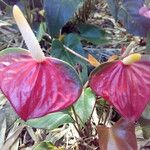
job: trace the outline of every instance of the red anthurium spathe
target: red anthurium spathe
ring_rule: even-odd
[[[90,81],[90,87],[94,90],[96,94],[103,97],[104,98],[115,107],[118,112],[126,119],[130,120],[131,121],[136,121],[140,116],[150,99],[150,61],[142,60],[140,54],[134,54],[129,56],[122,61],[117,61],[104,64],[99,67],[91,74]]]
[[[67,63],[57,59],[50,57],[45,57],[31,29],[25,19],[23,15],[17,6],[15,6],[13,11],[15,19],[30,51],[19,49],[12,48],[4,50],[0,52],[0,86],[1,90],[8,99],[12,105],[15,110],[22,119],[26,120],[28,119],[40,117],[52,112],[63,110],[71,105],[77,100],[81,93],[82,89],[81,83],[77,74],[75,70]]]

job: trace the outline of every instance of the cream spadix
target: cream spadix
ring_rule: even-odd
[[[41,62],[42,61],[45,59],[44,53],[43,53],[41,48],[38,42],[38,41],[35,36],[31,28],[28,23],[23,14],[19,8],[19,7],[15,5],[13,8],[13,13],[15,20],[22,35],[29,50],[30,51],[33,58],[34,59],[37,61]]]
[[[137,62],[141,60],[141,54],[137,53],[133,54],[132,54],[126,57],[122,60],[123,64],[127,65],[131,65],[132,63]]]

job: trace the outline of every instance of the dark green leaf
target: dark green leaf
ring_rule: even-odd
[[[63,26],[67,22],[72,18],[74,14],[77,10],[79,8],[82,6],[84,0],[45,0],[44,2],[44,6],[46,15],[46,19],[48,27],[49,32],[52,37],[53,37],[58,34],[60,30]]]
[[[108,5],[111,13],[115,19],[116,21],[118,19],[118,15],[119,5],[119,0],[107,0]]]
[[[79,54],[85,57],[85,53],[83,49],[82,44],[81,44],[79,36],[75,34],[71,33],[69,34],[66,36],[65,36],[64,40],[64,44],[68,47],[72,49]]]
[[[73,121],[73,120],[67,112],[68,111],[63,111],[65,112],[58,112],[50,114],[40,118],[35,119],[31,119],[26,122],[26,124],[32,127],[36,128],[40,128],[52,130],[64,124],[65,123],[72,123]]]
[[[51,56],[61,59],[67,62],[71,65],[74,66],[74,63],[72,62],[73,58],[73,54],[72,56],[68,51],[67,52],[63,46],[63,43],[56,39],[54,41],[53,39],[52,45]]]
[[[75,111],[82,121],[82,124],[80,125],[82,125],[87,122],[87,121],[90,117],[92,113],[95,103],[96,98],[95,97],[95,96],[90,88],[85,89],[82,93],[82,94],[79,99],[74,105]]]
[[[105,31],[96,26],[88,24],[81,24],[83,25],[79,25],[78,28],[78,29],[80,33],[81,38],[82,38],[92,43],[97,45],[106,43],[107,42],[106,38],[106,34],[107,35]]]
[[[77,53],[83,56],[83,57],[87,57],[86,56],[81,43],[80,40],[80,39],[77,35],[70,33],[72,34],[68,34],[64,39],[64,44],[68,47],[75,51]],[[84,61],[86,60],[83,60],[80,58],[70,53],[70,57],[72,57],[72,61],[76,70],[78,71],[80,77],[83,84],[87,81],[88,77],[87,66],[87,62]]]
[[[63,44],[62,42],[61,44],[61,42],[57,40],[53,40],[52,45],[51,56],[61,59],[67,62],[71,65],[78,71],[80,78],[83,84],[84,83],[86,82],[88,78],[87,67],[87,62],[86,62],[80,58],[71,53],[64,49]],[[64,39],[64,44],[68,47],[70,48],[77,53],[85,57],[86,57],[79,38],[77,35],[70,33],[72,34],[68,34]]]

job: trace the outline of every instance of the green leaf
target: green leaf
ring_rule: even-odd
[[[88,24],[81,24],[83,25],[79,25],[78,28],[78,29],[80,33],[81,38],[82,38],[92,43],[97,45],[104,44],[108,42],[106,38],[106,34],[107,35],[105,31],[96,26]]]
[[[41,22],[38,30],[37,37],[38,41],[41,41],[43,37],[46,32],[46,23],[45,22]]]
[[[150,137],[150,119],[145,119],[141,117],[138,122],[140,125],[142,129],[144,139],[149,139]]]
[[[79,8],[83,5],[84,0],[46,0],[44,1],[44,5],[46,16],[46,20],[48,27],[49,32],[52,37],[56,36],[59,32],[60,30],[66,23],[67,22],[74,16],[74,14],[78,9]]]
[[[149,119],[150,121],[150,103],[149,103],[142,114],[142,117],[145,119]]]
[[[81,44],[79,36],[75,34],[71,33],[69,34],[66,36],[65,36],[64,40],[64,44],[68,47],[75,51],[77,53],[83,56],[84,57],[86,57],[85,52],[83,49],[82,44]]]
[[[6,55],[10,53],[18,53],[25,54],[29,54],[29,51],[25,49],[21,48],[14,47],[12,48],[8,48],[4,49],[1,51],[0,52],[0,56]]]
[[[51,55],[52,56],[56,58],[58,58],[67,62],[71,65],[74,66],[74,63],[72,61],[72,56],[70,56],[69,52],[65,50],[64,46],[63,48],[63,43],[60,41],[56,39],[55,38],[52,42],[52,50],[50,51]]]
[[[35,150],[64,150],[62,148],[58,148],[53,145],[52,143],[44,141],[45,142],[42,142],[37,146],[34,148],[32,149]]]
[[[77,70],[78,70],[79,75],[81,80],[83,84],[87,81],[88,77],[87,66],[87,62],[85,62],[85,61],[64,49],[63,44],[65,44],[65,45],[84,57],[86,57],[86,56],[83,49],[81,42],[80,43],[80,39],[76,34],[72,34],[72,33],[65,36],[64,41],[64,43],[61,43],[61,42],[57,40],[53,40],[52,45],[51,56],[61,59],[67,62],[71,65]]]
[[[79,99],[74,105],[75,110],[76,114],[80,117],[81,121],[81,125],[82,125],[87,122],[91,115],[94,108],[96,98],[95,97],[95,96],[90,88],[88,88],[84,90],[81,95]]]
[[[150,137],[150,125],[146,125],[148,126],[144,126],[142,127],[143,135],[144,139],[149,139]]]
[[[58,112],[50,114],[40,118],[32,119],[31,119],[26,122],[25,123],[30,126],[36,128],[41,128],[45,129],[52,130],[64,124],[65,123],[73,123],[73,120],[67,112],[68,111],[64,111],[62,112]]]

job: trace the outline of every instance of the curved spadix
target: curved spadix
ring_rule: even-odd
[[[13,8],[13,15],[20,31],[22,35],[29,50],[30,51],[33,58],[34,59],[37,61],[41,62],[42,61],[45,59],[44,53],[43,53],[41,48],[38,42],[38,41],[35,36],[31,28],[28,23],[23,14],[17,5],[16,4]]]

